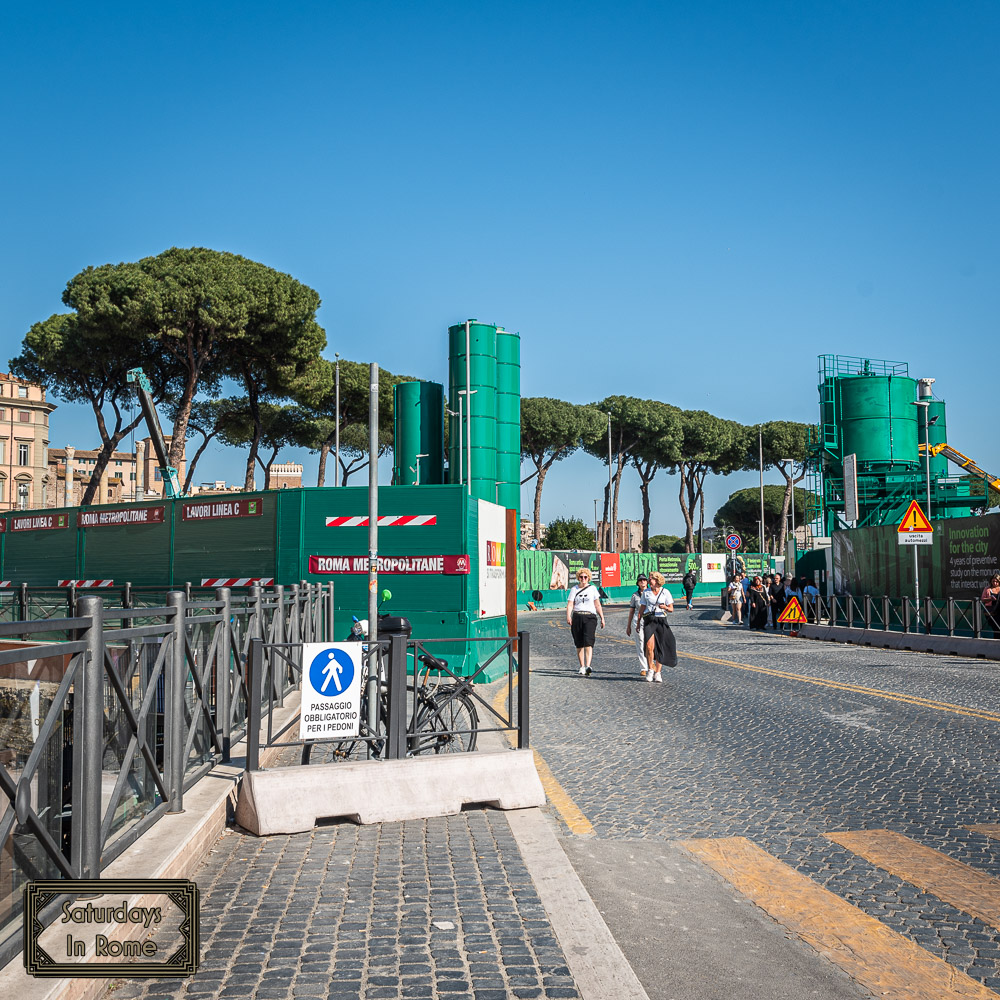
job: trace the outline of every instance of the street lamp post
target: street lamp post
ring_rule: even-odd
[[[763,466],[762,433],[762,428],[759,428],[759,459],[760,481],[760,542],[761,554],[764,554],[764,499]]]
[[[419,486],[420,484],[420,460],[423,458],[429,457],[429,452],[415,455],[416,461],[416,466],[415,470],[416,476],[416,481],[414,485]]]
[[[920,407],[923,411],[924,423],[924,447],[926,463],[926,500],[927,506],[926,515],[929,519],[931,516],[931,487],[930,464],[929,419],[929,408],[930,402],[926,400],[913,401],[913,405]]]
[[[594,533],[595,543],[599,550],[598,525],[598,504],[599,500],[595,497],[594,502],[595,532]]]
[[[608,412],[608,445],[609,467],[608,521],[610,538],[610,546],[611,552],[617,552],[615,533],[615,524],[613,514],[612,464],[612,417],[610,412]]]
[[[334,486],[340,485],[340,392],[339,353],[335,353],[335,463]]]

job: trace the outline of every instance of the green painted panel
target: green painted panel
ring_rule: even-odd
[[[80,579],[77,570],[77,529],[75,525],[76,510],[61,508],[56,510],[7,512],[8,528],[5,541],[3,579],[11,581],[15,585],[26,583],[33,586],[55,587],[59,579]],[[11,531],[11,522],[14,517],[33,514],[62,516],[66,517],[68,526],[62,529]]]
[[[121,525],[79,529],[81,534],[81,564],[79,579],[114,579],[116,586],[129,582],[136,586],[162,585],[168,578],[170,566],[170,521],[171,505],[166,505],[166,515],[163,523],[144,525]],[[142,506],[165,506],[158,504]]]
[[[303,513],[305,490],[284,490],[273,494],[277,502],[276,521],[276,556],[277,570],[275,579],[277,583],[294,583],[303,579],[300,556],[301,533],[300,528]]]
[[[201,498],[179,501],[176,513],[174,552],[174,583],[178,586],[188,582],[198,586],[203,578],[252,577],[276,577],[275,534],[277,499],[273,493],[266,494],[233,494],[232,498],[259,499],[263,508],[260,516],[222,518],[200,521],[183,521],[181,508],[183,504],[195,502]],[[218,502],[230,497],[211,495],[204,498],[205,502]]]

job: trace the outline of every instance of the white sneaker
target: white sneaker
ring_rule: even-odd
[[[653,678],[654,682],[661,683],[662,683],[662,677],[660,672],[656,672]]]
[[[645,678],[646,682],[654,682],[654,671],[648,671]]]
[[[578,672],[581,676],[585,676],[587,674],[587,670],[585,667],[581,666],[578,671]]]

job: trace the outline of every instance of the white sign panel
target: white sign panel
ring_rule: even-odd
[[[844,457],[843,465],[844,473],[844,482],[845,518],[848,521],[854,522],[860,519],[857,482],[857,455],[852,453]]]
[[[304,643],[303,650],[301,696],[300,739],[338,739],[359,735],[362,661],[363,652],[361,642],[341,643]]]
[[[701,569],[699,577],[699,583],[726,583],[726,554],[720,553],[718,554],[701,554]]]
[[[479,601],[479,618],[503,616],[506,612],[506,508],[486,501],[478,500]]]
[[[933,532],[924,532],[917,531],[897,533],[898,545],[933,545]]]

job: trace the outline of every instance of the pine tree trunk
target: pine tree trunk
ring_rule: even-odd
[[[534,494],[534,537],[538,545],[542,545],[540,516],[542,488],[547,469],[544,465],[536,465],[538,471],[536,479],[536,484]]]
[[[325,484],[325,475],[327,458],[330,452],[331,448],[329,441],[324,441],[321,446],[319,457],[319,465],[318,472],[317,487],[323,487]]]

